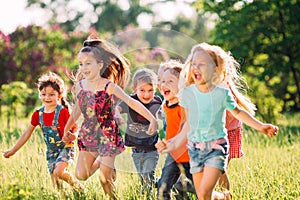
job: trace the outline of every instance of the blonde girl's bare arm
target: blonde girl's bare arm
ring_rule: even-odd
[[[247,125],[267,135],[271,137],[276,135],[277,131],[278,131],[278,127],[272,124],[264,123],[253,117],[251,114],[237,106],[236,108],[231,111],[230,111],[233,115],[233,116]]]
[[[107,90],[109,94],[113,94],[118,98],[123,101],[131,108],[146,118],[150,123],[148,131],[149,135],[150,134],[154,133],[157,129],[157,121],[150,111],[143,106],[140,102],[132,98],[123,91],[119,86],[112,83],[110,85],[109,83]]]
[[[12,148],[5,152],[3,156],[6,158],[8,158],[14,155],[28,140],[31,136],[35,128],[36,127],[30,124],[26,130],[25,130],[16,143]]]

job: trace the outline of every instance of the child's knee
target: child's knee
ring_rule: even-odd
[[[53,170],[53,174],[54,176],[59,178],[63,176],[64,170],[63,170],[60,168],[56,168]]]
[[[87,173],[77,172],[76,171],[75,176],[78,180],[85,181],[89,178],[89,175]]]

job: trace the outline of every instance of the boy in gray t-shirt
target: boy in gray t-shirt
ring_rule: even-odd
[[[124,102],[120,102],[117,107],[120,113],[127,113],[127,124],[125,136],[125,145],[132,148],[132,155],[135,166],[141,180],[142,184],[142,190],[144,193],[146,189],[149,192],[151,192],[153,187],[154,181],[154,176],[155,170],[159,157],[159,155],[156,149],[155,145],[157,142],[159,137],[157,132],[151,135],[146,133],[149,125],[149,121],[139,114],[133,110]],[[152,70],[144,68],[139,70],[134,74],[133,81],[133,88],[134,94],[130,95],[133,98],[139,101],[156,117],[161,107],[162,101],[160,97],[154,95],[157,82],[157,78],[155,73]]]

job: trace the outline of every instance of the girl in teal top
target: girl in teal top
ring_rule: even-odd
[[[191,172],[193,176],[194,184],[198,199],[226,199],[231,199],[229,192],[220,193],[213,190],[220,176],[225,172],[228,155],[228,147],[227,132],[225,126],[225,113],[227,109],[232,113],[234,117],[251,127],[271,137],[276,135],[278,127],[271,124],[265,124],[256,119],[245,109],[237,104],[233,97],[231,91],[233,91],[231,87],[236,87],[232,82],[229,86],[231,90],[218,86],[226,80],[228,74],[233,75],[238,75],[236,67],[236,62],[232,56],[219,47],[203,43],[193,46],[182,74],[185,80],[182,92],[180,92],[180,103],[184,110],[187,120],[179,134],[170,140],[156,144],[157,150],[163,153],[169,152],[179,147],[186,137],[188,137],[188,145],[190,160]]]
[[[185,89],[182,94],[181,105],[186,108],[190,108],[193,112],[189,112],[188,119],[189,117],[190,131],[188,135],[188,140],[195,143],[212,141],[221,138],[225,138],[227,134],[224,124],[225,124],[225,114],[224,109],[232,110],[236,107],[236,103],[230,91],[227,89],[219,87],[215,87],[212,91],[208,92],[202,92],[198,90],[196,85],[194,84]]]

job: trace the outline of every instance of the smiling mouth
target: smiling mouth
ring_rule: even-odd
[[[164,91],[164,95],[166,96],[170,94],[171,93],[170,90],[166,90],[168,91]]]
[[[201,74],[194,74],[194,76],[196,80],[200,80],[202,76]]]

